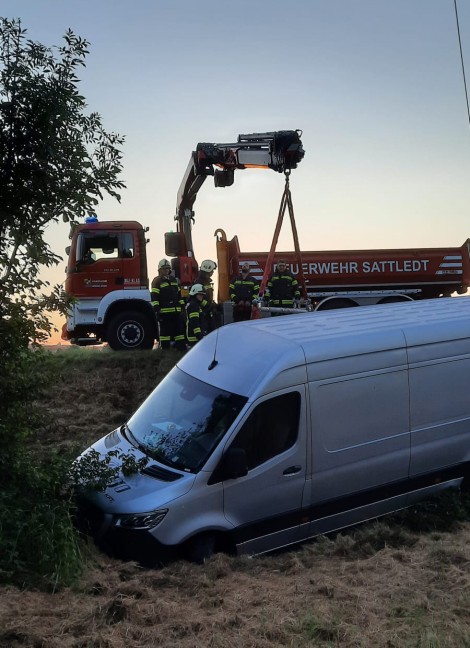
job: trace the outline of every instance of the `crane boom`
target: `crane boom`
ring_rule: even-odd
[[[165,234],[165,249],[168,256],[191,259],[189,263],[185,261],[185,266],[190,275],[194,272],[194,253],[191,233],[194,216],[193,206],[200,188],[208,176],[213,176],[215,187],[227,187],[233,185],[235,169],[264,168],[280,172],[294,170],[305,155],[301,140],[302,130],[291,130],[239,135],[236,143],[198,143],[196,149],[192,154],[178,191],[176,209],[177,232]],[[177,266],[178,275],[187,275],[183,268]],[[174,265],[182,266],[176,259]]]
[[[193,152],[179,188],[176,203],[176,220],[178,224],[177,231],[183,235],[186,256],[194,257],[191,230],[194,214],[193,208],[198,192],[208,176],[213,176],[215,187],[230,187],[233,183],[236,169],[259,168],[281,172],[295,168],[305,155],[301,140],[302,130],[278,131],[270,133],[254,133],[246,135],[239,135],[236,143],[226,144],[215,144],[204,142],[199,143]]]
[[[302,131],[296,130],[239,135],[236,143],[219,144],[215,143],[199,143],[192,153],[188,166],[181,182],[177,196],[176,219],[183,215],[186,209],[192,210],[198,192],[208,175],[214,176],[215,187],[224,187],[233,185],[235,170],[249,168],[268,168],[280,172],[296,168],[304,156],[304,152],[300,138]]]

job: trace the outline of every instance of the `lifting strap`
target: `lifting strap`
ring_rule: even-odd
[[[277,222],[271,246],[266,263],[260,287],[260,295],[264,294],[269,276],[271,275],[274,256],[285,212],[287,206],[289,213],[293,235],[296,260],[298,267],[299,286],[303,297],[306,299],[307,295],[303,270],[302,257],[299,244],[297,230],[294,215],[294,211],[289,183],[290,170],[284,170],[286,180],[284,192],[281,201]]]

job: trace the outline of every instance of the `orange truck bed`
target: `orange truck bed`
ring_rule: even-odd
[[[336,292],[386,290],[418,291],[422,297],[428,298],[455,293],[464,294],[470,285],[470,238],[460,247],[360,250],[310,251],[302,252],[302,263],[307,292],[310,297],[320,296],[325,293]],[[242,262],[249,262],[251,273],[261,281],[268,256],[268,252],[241,252],[236,236],[230,242],[220,237],[217,242],[219,259],[222,254],[229,278],[236,275]],[[299,265],[294,252],[275,252],[274,263],[281,258],[286,260],[289,268],[294,275],[299,275]]]

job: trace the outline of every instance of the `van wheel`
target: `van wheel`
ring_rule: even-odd
[[[196,536],[190,539],[186,544],[184,553],[186,558],[191,562],[198,564],[202,564],[216,552],[216,538],[213,533],[207,532]]]
[[[107,341],[110,347],[115,351],[124,350],[149,350],[154,346],[155,334],[154,327],[148,316],[137,311],[117,314],[111,320],[108,326],[107,333]]]

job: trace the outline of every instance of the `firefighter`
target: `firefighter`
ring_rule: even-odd
[[[181,295],[180,286],[179,281],[171,274],[171,265],[167,259],[161,259],[158,264],[158,276],[153,279],[151,287],[151,295],[152,303],[160,328],[160,345],[162,349],[169,349],[172,341],[177,349],[182,350],[186,350],[186,346],[184,332],[183,313],[182,313],[185,303]]]
[[[204,286],[205,296],[202,302],[201,327],[204,335],[221,326],[221,316],[217,305],[214,299],[214,289],[212,277],[217,267],[216,263],[209,259],[202,261],[199,268],[199,272],[195,281],[194,285],[198,284]]]
[[[241,272],[230,284],[230,298],[233,303],[233,322],[248,320],[251,318],[252,302],[257,299],[259,291],[259,283],[250,273],[250,268],[248,263],[244,262],[241,267]]]
[[[292,308],[295,300],[297,304],[300,299],[301,295],[298,282],[289,270],[288,271],[284,260],[280,259],[277,264],[276,270],[271,276],[268,281],[266,290],[264,294],[264,299],[268,301],[268,305],[274,307]],[[271,313],[272,316],[279,315],[283,313]]]
[[[201,315],[203,311],[203,303],[206,299],[207,296],[203,285],[196,283],[191,288],[189,292],[189,298],[186,307],[186,341],[190,346],[194,346],[205,334],[201,326]]]

